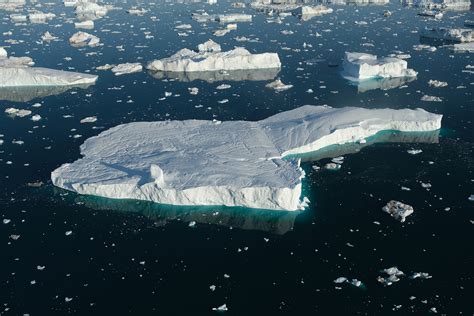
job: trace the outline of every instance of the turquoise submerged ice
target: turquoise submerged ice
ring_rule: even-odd
[[[421,109],[411,110],[340,108],[307,105],[290,111],[280,113],[260,121],[230,121],[224,122],[199,120],[140,122],[119,125],[85,141],[81,148],[82,158],[72,163],[63,165],[52,172],[52,181],[56,186],[79,193],[110,198],[146,200],[167,204],[184,205],[220,205],[292,211],[302,208],[301,198],[303,171],[299,166],[299,160],[291,156],[314,151],[330,145],[355,142],[384,130],[411,131],[432,131],[440,128],[442,116]]]

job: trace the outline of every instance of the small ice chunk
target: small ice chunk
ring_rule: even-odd
[[[268,84],[267,83],[265,87],[272,89],[276,91],[282,91],[287,90],[293,87],[294,86],[289,84],[285,84],[279,79],[276,80]]]
[[[122,63],[124,64],[119,64],[112,68],[111,71],[117,76],[134,73],[141,72],[143,68],[141,64],[139,63]]]
[[[80,31],[81,32],[77,32],[70,37],[69,41],[72,46],[77,47],[87,46],[92,47],[98,46],[100,44],[100,40],[97,36],[90,34],[89,33]]]
[[[226,304],[224,304],[216,308],[212,308],[213,311],[228,311],[228,306],[227,308]]]
[[[404,221],[405,223],[405,218],[410,215],[413,214],[414,210],[412,206],[403,203],[398,201],[392,200],[387,203],[388,204],[381,209],[386,212],[396,219],[403,223]]]

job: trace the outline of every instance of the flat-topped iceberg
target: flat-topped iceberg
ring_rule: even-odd
[[[325,106],[312,106],[308,105],[272,116],[261,121],[229,121],[225,122],[197,120],[175,121],[140,122],[119,125],[85,141],[81,148],[82,158],[72,163],[63,165],[51,173],[53,185],[79,193],[117,199],[136,199],[176,205],[220,205],[291,211],[302,209],[304,204],[301,200],[303,171],[299,165],[300,160],[293,155],[312,152],[331,145],[355,142],[384,130],[411,131],[432,131],[440,128],[442,116],[419,109],[415,110],[367,109],[349,107],[337,109]]]
[[[362,53],[350,52],[346,52],[343,64],[344,69],[342,74],[349,79],[354,80],[358,80],[382,78],[411,77],[415,77],[418,73],[412,69],[407,69],[407,62],[403,59],[387,57],[378,59],[376,55]]]
[[[455,42],[474,42],[474,29],[460,28],[453,28],[437,27],[432,28],[426,28],[421,32],[421,36],[427,38],[438,40],[441,40]]]
[[[37,86],[62,86],[85,85],[95,83],[97,76],[86,74],[51,69],[38,67],[31,67],[35,64],[32,59],[28,57],[6,57],[4,49],[0,53],[0,87],[14,87]]]
[[[154,71],[184,72],[234,70],[281,68],[281,63],[277,53],[271,53],[253,54],[241,47],[237,47],[230,51],[222,52],[219,44],[210,40],[202,44],[198,45],[198,52],[187,49],[182,49],[170,57],[153,61],[148,64],[147,69]]]

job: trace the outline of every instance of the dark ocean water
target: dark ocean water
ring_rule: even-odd
[[[473,315],[473,256],[474,204],[467,199],[474,193],[473,71],[465,66],[474,65],[472,53],[454,53],[441,47],[435,52],[413,50],[413,45],[421,44],[418,31],[426,26],[462,26],[465,20],[474,20],[473,11],[448,11],[440,21],[417,17],[419,9],[405,7],[396,1],[386,5],[351,6],[333,5],[333,13],[304,22],[290,15],[280,24],[266,22],[266,16],[249,8],[236,10],[226,0],[212,6],[206,3],[116,2],[122,10],[110,11],[90,32],[100,37],[103,47],[76,49],[66,41],[74,33],[73,10],[55,2],[25,6],[58,14],[49,24],[12,25],[8,17],[11,12],[0,11],[0,44],[12,55],[33,57],[37,66],[99,74],[98,83],[85,89],[73,89],[53,96],[53,91],[0,90],[0,165],[0,263],[0,315],[192,315],[213,314],[212,308],[227,304],[227,315],[271,315],[281,313],[293,315],[384,315],[429,314],[433,306],[440,315]],[[304,212],[281,212],[220,207],[176,207],[136,201],[121,201],[82,196],[56,188],[49,182],[51,170],[80,157],[79,147],[84,140],[118,124],[144,120],[189,119],[257,120],[306,104],[376,108],[421,108],[444,115],[441,131],[419,134],[382,133],[364,145],[335,146],[304,157],[302,165],[307,174],[302,187],[311,204]],[[116,77],[109,71],[95,71],[95,67],[108,63],[142,62],[165,57],[184,47],[192,48],[212,37],[226,50],[241,45],[254,52],[278,52],[284,66],[278,74],[261,73],[262,81],[212,81],[210,77],[169,79],[157,78],[146,72]],[[419,72],[417,79],[386,91],[377,84],[355,87],[339,75],[344,51],[360,51],[385,56],[398,50],[411,55],[407,65]],[[200,8],[210,13],[245,12],[254,15],[252,23],[238,23],[238,29],[218,39],[211,32],[221,27],[218,23],[198,24],[189,15]],[[416,211],[402,224],[380,210],[392,198],[412,205]],[[396,266],[407,275],[389,287],[376,281],[381,269]],[[11,118],[2,112],[9,107],[29,109],[43,118],[36,123],[27,118]],[[345,156],[341,171],[314,171],[312,165],[322,166],[340,154]],[[264,86],[275,77],[295,87],[278,94]],[[361,280],[365,286],[337,285],[332,281],[341,276]],[[131,16],[124,12],[134,4],[150,10],[143,16]],[[47,30],[62,40],[41,44],[40,36]],[[192,24],[188,37],[179,37],[175,25]],[[410,280],[407,276],[420,271],[429,273],[433,278]],[[446,88],[429,87],[429,79],[449,82]],[[442,102],[421,102],[424,94],[442,97]],[[81,118],[98,116],[95,124],[80,124]],[[238,43],[234,36],[246,36],[259,41]],[[189,87],[199,87],[199,95],[189,95]],[[231,84],[231,89],[215,90],[222,83]],[[419,155],[407,154],[409,149],[422,149]],[[391,10],[392,16],[384,19],[383,10]],[[294,35],[282,35],[281,30],[292,30]],[[27,184],[42,181],[41,188]],[[145,31],[155,37],[146,40]],[[174,94],[162,100],[166,91]],[[366,20],[367,26],[354,23]],[[8,39],[20,41],[11,45]]]

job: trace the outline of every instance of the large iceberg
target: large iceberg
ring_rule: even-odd
[[[0,52],[0,87],[15,87],[38,86],[64,86],[85,85],[95,83],[97,76],[93,75],[64,71],[38,67],[31,67],[35,64],[32,59],[28,57],[6,57],[6,51],[2,49]]]
[[[407,69],[407,62],[403,59],[388,57],[379,59],[376,55],[352,52],[346,52],[343,64],[344,69],[342,74],[349,79],[356,80],[360,80],[376,78],[385,78],[408,77],[415,77],[418,73],[412,69]]]
[[[0,87],[0,101],[25,102],[29,102],[35,99],[40,98],[44,98],[49,96],[58,95],[70,90],[71,89],[85,89],[89,88],[93,84],[73,84],[75,85],[47,86],[28,86]]]
[[[198,45],[198,52],[187,49],[182,49],[170,57],[165,59],[155,60],[148,64],[147,69],[154,71],[186,72],[205,71],[237,70],[254,69],[258,69],[281,68],[281,63],[277,53],[271,53],[253,54],[241,47],[237,47],[230,51],[222,52],[219,44],[210,40],[202,44]]]
[[[390,109],[336,108],[308,105],[255,122],[247,121],[206,121],[202,120],[138,122],[119,125],[85,141],[81,148],[82,158],[72,163],[65,164],[52,172],[51,177],[54,185],[77,193],[119,199],[136,199],[176,205],[220,205],[291,211],[302,209],[305,203],[301,201],[303,170],[299,167],[300,160],[296,155],[315,151],[331,145],[356,142],[385,130],[410,131],[432,131],[440,128],[442,116],[419,109],[394,110]]]

